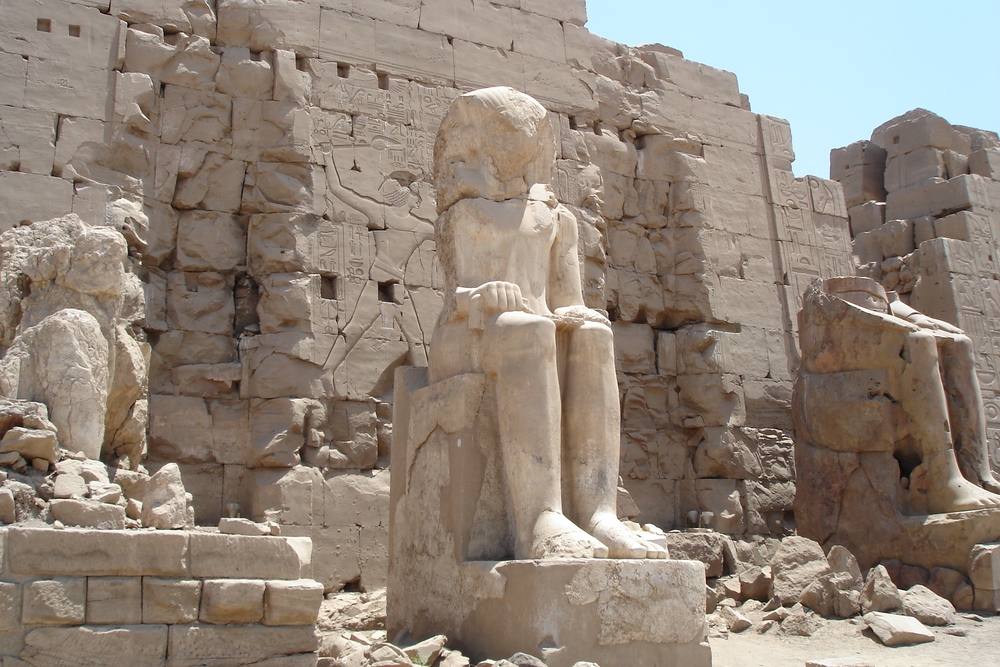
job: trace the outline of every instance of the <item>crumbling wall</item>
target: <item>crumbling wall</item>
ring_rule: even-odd
[[[753,113],[733,74],[685,60],[673,49],[656,45],[634,49],[599,38],[587,31],[584,1],[340,0],[9,0],[0,37],[4,138],[0,191],[10,204],[0,215],[0,229],[73,211],[92,226],[110,219],[109,202],[133,201],[149,220],[130,239],[129,258],[146,287],[145,331],[150,343],[148,467],[178,462],[202,525],[234,513],[280,521],[285,534],[313,537],[317,578],[331,590],[353,581],[368,589],[384,584],[392,369],[422,363],[442,298],[433,242],[434,196],[430,160],[436,129],[451,99],[465,90],[509,84],[538,98],[559,130],[557,193],[579,219],[587,305],[607,309],[614,323],[623,412],[622,476],[645,520],[670,528],[696,520],[729,533],[787,531],[793,488],[789,407],[797,301],[811,278],[852,273],[844,199],[839,184],[818,178],[794,179],[789,124]]]
[[[1000,139],[995,132],[953,125],[927,110],[916,109],[890,120],[874,130],[870,141],[862,141],[831,151],[831,176],[842,183],[849,210],[854,249],[860,261],[862,273],[880,281],[886,289],[898,291],[901,298],[916,309],[962,328],[973,341],[976,355],[976,370],[983,395],[993,469],[1000,471],[1000,288],[996,240],[1000,239]]]

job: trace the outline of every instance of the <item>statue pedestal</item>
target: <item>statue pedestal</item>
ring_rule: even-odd
[[[396,373],[390,507],[390,534],[387,627],[390,638],[405,630],[416,640],[440,633],[474,660],[507,657],[519,651],[535,655],[552,667],[570,667],[577,661],[593,661],[605,667],[710,667],[711,653],[706,638],[704,565],[694,561],[579,559],[535,561],[503,560],[512,554],[511,526],[496,444],[494,405],[485,376],[468,374],[427,386],[426,369],[402,368]]]

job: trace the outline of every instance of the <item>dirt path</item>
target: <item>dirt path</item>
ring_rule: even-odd
[[[731,634],[726,639],[712,638],[713,667],[804,667],[806,661],[828,658],[864,658],[877,667],[1000,667],[1000,616],[984,617],[981,622],[960,617],[952,628],[933,628],[936,638],[934,642],[915,646],[890,648],[882,645],[869,632],[861,632],[865,625],[856,619],[845,621],[828,621],[811,637],[788,636],[773,631],[761,636],[752,628],[740,634]],[[966,636],[956,636],[948,632],[964,632]]]

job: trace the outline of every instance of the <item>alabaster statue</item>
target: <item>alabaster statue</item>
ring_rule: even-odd
[[[499,445],[514,524],[514,556],[519,559],[573,557],[666,558],[666,551],[620,523],[616,513],[620,419],[611,327],[606,315],[584,305],[577,251],[577,222],[570,212],[558,203],[550,186],[555,164],[555,142],[546,110],[533,99],[510,88],[490,88],[459,96],[444,119],[433,151],[439,215],[434,234],[446,283],[444,305],[431,344],[428,373],[431,384],[466,373],[482,373],[494,384],[499,424]]]
[[[1000,506],[1000,485],[991,473],[981,391],[975,371],[972,341],[958,328],[918,312],[870,278],[852,277],[818,281],[807,291],[799,321],[802,358],[798,391],[797,430],[804,439],[840,451],[874,452],[882,448],[892,452],[900,466],[901,500],[903,514],[936,514]],[[882,418],[867,426],[861,410],[853,410],[844,402],[839,418],[820,402],[836,406],[837,398],[822,390],[825,385],[844,397],[856,393],[886,408]],[[869,382],[865,386],[852,388],[840,386],[852,378]]]

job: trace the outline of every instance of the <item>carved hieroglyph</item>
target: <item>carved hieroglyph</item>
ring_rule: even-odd
[[[611,327],[605,315],[584,305],[577,252],[577,222],[557,201],[549,185],[555,165],[554,134],[545,109],[528,95],[503,87],[481,90],[458,97],[443,121],[435,146],[435,170],[439,215],[435,232],[445,279],[445,304],[431,343],[429,377],[431,384],[465,373],[485,373],[495,389],[501,457],[515,528],[515,558],[580,557],[666,557],[665,549],[640,539],[617,519],[616,504],[620,421]]]
[[[800,343],[803,356],[795,391],[797,489],[796,514],[800,532],[821,542],[844,543],[867,565],[882,558],[897,557],[926,566],[943,565],[964,569],[972,543],[969,536],[990,540],[1000,536],[1000,488],[991,473],[986,446],[986,425],[970,339],[955,327],[917,312],[869,278],[836,278],[814,283],[805,295],[800,316]]]

